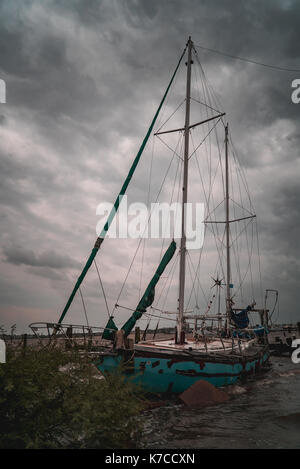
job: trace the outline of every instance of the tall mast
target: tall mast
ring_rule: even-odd
[[[186,205],[187,201],[188,179],[189,142],[190,110],[191,78],[192,52],[193,43],[190,36],[187,44],[188,50],[187,71],[186,96],[186,110],[185,115],[184,138],[184,165],[183,176],[182,199],[182,227],[181,234],[180,257],[179,288],[179,297],[177,329],[177,342],[181,344],[184,342],[183,326],[184,322],[184,301],[185,279],[186,249],[186,228],[185,230],[186,222]]]
[[[226,272],[226,317],[227,315],[226,325],[227,333],[229,330],[229,325],[231,309],[231,301],[230,288],[231,280],[230,257],[230,236],[229,205],[229,178],[228,155],[228,122],[225,128],[225,190],[226,218],[225,226],[226,234],[226,263],[227,267]]]

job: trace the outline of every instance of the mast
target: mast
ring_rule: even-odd
[[[186,220],[186,208],[188,184],[188,170],[189,148],[190,115],[190,105],[191,83],[192,48],[193,44],[190,36],[187,44],[188,50],[187,71],[186,94],[186,110],[185,115],[184,138],[184,163],[183,176],[182,199],[182,228],[181,233],[180,256],[179,283],[179,298],[177,326],[177,342],[181,344],[184,343],[184,333],[183,329],[184,319],[184,300],[186,256],[186,234],[185,230]]]
[[[229,325],[231,309],[231,303],[230,286],[231,280],[230,257],[230,231],[229,208],[229,179],[228,156],[228,122],[225,128],[225,196],[226,218],[225,224],[226,238],[226,318],[227,316],[226,323],[226,329],[229,333]]]

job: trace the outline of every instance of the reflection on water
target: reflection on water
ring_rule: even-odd
[[[289,358],[275,358],[271,359],[272,369],[260,379],[245,386],[239,386],[232,390],[232,399],[226,403],[202,409],[188,409],[178,404],[170,404],[148,412],[144,415],[145,423],[145,435],[143,446],[147,448],[196,448],[300,448],[300,365],[293,364]]]

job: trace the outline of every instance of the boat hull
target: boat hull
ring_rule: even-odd
[[[269,350],[265,348],[248,357],[244,356],[212,357],[205,355],[190,358],[179,353],[175,354],[143,350],[135,351],[134,356],[130,359],[122,353],[112,354],[103,354],[97,364],[98,369],[103,373],[111,373],[121,368],[126,377],[136,384],[141,385],[145,391],[153,393],[181,393],[187,389],[198,380],[204,380],[209,382],[216,387],[220,387],[233,384],[240,380],[258,373],[268,360],[269,356]]]

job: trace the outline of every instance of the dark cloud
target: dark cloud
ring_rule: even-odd
[[[0,3],[0,76],[7,83],[7,104],[1,105],[0,128],[0,196],[1,242],[3,257],[1,268],[4,316],[9,319],[9,311],[14,311],[14,318],[24,326],[39,315],[53,321],[63,305],[95,240],[96,207],[100,201],[113,201],[150,122],[189,34],[196,44],[265,63],[295,69],[299,69],[300,3],[295,0],[226,0],[163,0],[86,1],[30,0],[12,2],[5,0]],[[198,47],[198,55],[227,115],[238,154],[249,178],[249,184],[260,224],[262,269],[269,288],[280,288],[282,292],[283,318],[289,319],[287,309],[292,312],[295,321],[298,302],[299,262],[299,107],[291,102],[291,83],[300,73],[276,71],[206,51]],[[103,247],[101,262],[104,280],[112,298],[118,295],[133,253],[133,245],[108,240]],[[150,169],[151,148],[139,166],[128,194],[131,200],[146,200],[145,185]],[[83,289],[94,320],[99,323],[99,313],[105,306],[100,295],[97,304],[97,278],[92,270]],[[128,303],[134,303],[138,294],[139,276],[136,271],[129,280]],[[153,186],[159,187],[166,159],[153,172]],[[76,298],[72,312],[74,320],[81,319],[80,299]],[[156,260],[154,254],[146,264],[148,276]],[[28,309],[22,313],[22,305]]]
[[[54,269],[77,268],[81,265],[73,259],[66,255],[64,256],[52,251],[46,251],[40,254],[37,254],[33,251],[23,248],[16,246],[12,246],[4,249],[3,252],[5,256],[7,262],[16,265],[21,265],[21,264],[34,267],[48,267]]]

